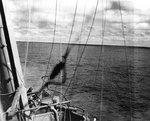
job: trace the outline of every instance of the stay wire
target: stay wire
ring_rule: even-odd
[[[107,10],[104,14],[104,11],[102,11],[102,35],[101,39],[102,39],[100,51],[99,55],[98,64],[96,70],[96,76],[95,74],[94,85],[96,82],[96,80],[98,76],[98,70],[100,67],[100,63],[101,61],[104,62],[104,58],[103,54],[104,50],[104,38],[105,34],[106,24]],[[100,104],[100,113],[99,118],[100,116],[99,120],[101,121],[102,120],[102,116],[103,104],[103,91],[104,93],[103,87],[104,89],[103,80],[103,75],[104,74],[102,74],[101,83],[101,89],[100,98],[101,96],[100,101],[101,99]],[[104,8],[104,4],[103,6],[104,1],[102,0],[102,9]],[[103,67],[102,68],[102,73],[103,73],[106,72],[105,71]],[[106,1],[106,9],[107,7],[107,0]],[[93,96],[92,101],[91,103],[94,101]]]
[[[69,39],[67,46],[67,50],[70,49],[72,48],[69,48],[69,46],[71,39],[73,31],[75,21],[77,10],[78,4],[78,0],[76,2],[76,3],[74,15],[71,29]],[[55,91],[57,87],[58,86],[55,86]]]
[[[79,64],[81,60],[86,47],[88,41],[91,34],[94,23],[97,11],[99,0],[97,0],[96,6],[93,19],[92,22],[88,36],[84,45],[84,47],[78,62],[75,69],[74,73],[68,86],[67,87],[66,91],[65,92],[64,94],[65,96],[70,86],[73,81],[73,79],[75,75]]]
[[[102,29],[103,27],[102,36],[102,43],[101,50],[102,62],[103,66],[102,64],[103,68],[102,66],[102,72],[101,83],[101,87],[100,100],[101,100],[100,103],[100,111],[99,120],[101,121],[102,119],[103,103],[103,99],[104,87],[103,81],[104,77],[103,78],[104,70],[104,55],[103,57],[104,51],[104,45],[103,47],[104,39],[105,26],[106,22],[106,13],[105,16],[105,20],[104,22],[102,18]],[[100,60],[99,58],[99,62],[98,69],[100,65]],[[102,1],[102,9],[103,7],[103,0]],[[104,12],[102,15],[103,17]]]
[[[76,1],[75,12],[74,12],[74,17],[73,17],[72,27],[71,27],[70,36],[69,36],[69,40],[67,45],[67,50],[72,48],[69,48],[69,44],[70,44],[71,38],[72,37],[73,29],[74,29],[75,18],[76,18],[77,8],[78,7],[78,0]],[[57,85],[55,86],[55,91],[57,89]],[[52,97],[54,97],[54,93]],[[55,93],[55,92],[54,92]]]
[[[70,43],[73,31],[75,20],[77,10],[78,0],[76,1],[76,5],[74,15],[72,27],[70,32],[69,41],[67,45],[67,50],[71,48],[69,48],[69,43]],[[55,18],[54,31],[53,41],[52,46],[50,53],[48,64],[49,66],[49,64],[51,57],[54,43],[55,37],[55,33],[56,29],[55,31],[56,27],[56,23],[57,9],[57,0],[56,1],[56,5],[55,14]],[[47,72],[49,68],[49,67],[48,65],[46,71],[45,77],[47,74]],[[46,81],[44,80],[43,79],[44,82],[43,83]]]
[[[67,51],[69,48],[69,46],[71,39],[74,27],[75,21],[77,10],[78,4],[78,0],[76,2],[76,3],[74,15],[71,29],[69,39],[67,46]]]
[[[85,17],[86,6],[86,2],[85,1],[84,10],[82,22],[80,34],[78,38],[80,41],[83,31],[84,27]],[[77,57],[77,62],[78,60],[79,53],[80,47],[80,45],[78,48]],[[79,44],[80,44],[80,43],[79,42]]]
[[[96,82],[96,78],[98,74],[97,71],[100,67],[100,63],[103,50],[104,40],[105,32],[106,18],[106,12],[105,14],[105,19],[104,17],[103,19],[104,14],[102,14],[102,28],[103,28],[102,33],[102,39],[101,46],[103,47],[101,47],[99,56],[98,63],[96,70],[96,75],[94,81],[95,82]],[[103,7],[103,2],[102,4],[102,9]],[[107,3],[107,0],[106,0],[106,4]],[[103,71],[102,69],[101,71]],[[103,1],[104,0],[102,0],[102,1]],[[106,6],[107,6],[108,5],[106,5]],[[103,20],[104,19],[104,22]]]
[[[78,40],[80,40],[83,32],[83,29],[84,29],[84,22],[85,22],[86,1],[84,5],[84,11],[83,11],[83,19],[82,18],[81,31],[80,31],[80,34],[79,33]],[[76,65],[78,63],[78,58],[79,58],[79,50],[80,50],[80,45],[78,46],[77,59],[76,59]],[[74,77],[73,77],[75,80],[77,80],[76,74],[74,75]],[[73,91],[71,91],[71,96]],[[77,73],[77,70],[76,70],[76,73]],[[73,90],[73,88],[72,89]],[[80,44],[80,43],[79,43]]]
[[[31,25],[31,3],[29,2],[30,0],[28,0],[28,8],[29,10],[28,13],[29,15],[28,15],[28,18],[29,20],[28,20],[28,39],[27,39],[27,43],[26,43],[25,62],[24,62],[24,70],[23,70],[24,80],[26,76],[26,66],[27,66],[28,52],[29,52],[29,29],[30,29],[30,25]],[[31,1],[32,1],[32,0]]]
[[[52,45],[49,56],[46,70],[45,75],[46,76],[48,72],[49,68],[50,61],[51,59],[52,53],[54,46],[55,37],[56,33],[57,19],[57,7],[58,1],[56,0],[55,13],[55,18],[54,25],[53,38]],[[44,78],[43,83],[44,83],[46,78]]]
[[[118,0],[119,6],[119,8],[121,19],[122,33],[124,41],[125,51],[125,59],[127,67],[127,75],[128,81],[130,85],[130,121],[133,121],[132,114],[133,116],[132,102],[132,83],[130,82],[129,73],[129,67],[128,60],[127,51],[127,47],[125,35],[124,26],[123,20],[121,7],[120,0]]]

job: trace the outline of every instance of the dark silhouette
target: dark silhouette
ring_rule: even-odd
[[[66,53],[65,53],[63,57],[62,55],[62,61],[59,62],[54,68],[50,76],[50,80],[54,79],[60,72],[61,70],[65,68],[66,62],[66,60],[69,54],[70,50],[71,49],[67,48]]]
[[[69,54],[71,50],[72,49],[68,47],[65,53],[62,57],[62,61],[61,61],[57,64],[56,65],[53,69],[51,74],[50,75],[48,80],[41,88],[38,93],[40,94],[42,90],[46,87],[48,87],[49,84],[57,85],[61,85],[61,84],[65,83],[66,79],[66,66],[65,68],[66,64],[66,61]],[[64,78],[63,77],[62,82],[58,82],[52,81],[60,72],[62,70],[63,70],[63,74]],[[44,78],[46,77],[48,76],[44,76]]]

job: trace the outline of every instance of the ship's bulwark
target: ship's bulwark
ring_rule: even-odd
[[[149,94],[150,86],[150,55],[149,57],[150,49],[148,48],[139,48],[127,47],[125,55],[125,47],[109,46],[104,46],[102,55],[101,51],[102,46],[87,46],[84,53],[78,68],[76,75],[73,80],[71,77],[74,73],[74,69],[76,65],[77,61],[82,53],[83,45],[75,45],[68,58],[66,66],[67,68],[67,82],[64,84],[63,89],[66,89],[68,84],[72,79],[71,86],[68,91],[69,97],[73,100],[73,104],[80,107],[84,109],[88,112],[90,117],[96,117],[98,121],[100,117],[105,121],[111,120],[112,121],[128,121],[132,115],[135,121],[141,120],[150,120],[149,111],[150,113],[150,92]],[[42,84],[41,77],[45,75],[46,67],[49,56],[50,49],[52,44],[48,43],[29,43],[29,50],[27,62],[26,77],[26,87],[28,88],[32,85],[35,89],[39,89]],[[60,55],[64,53],[67,45],[63,44],[54,44],[50,64],[51,68],[62,59]],[[17,42],[20,57],[22,66],[24,67],[26,43],[24,42]],[[55,79],[58,81],[59,77]],[[101,57],[99,62],[99,56]],[[98,69],[98,63],[100,64]],[[102,107],[100,106],[102,101]],[[48,73],[52,72],[50,70]],[[103,90],[103,93],[100,92]]]

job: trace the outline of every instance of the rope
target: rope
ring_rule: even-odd
[[[76,15],[77,10],[78,0],[76,1],[76,5],[74,15],[73,19],[72,26],[70,33],[69,40],[67,45],[67,49],[69,49],[69,45],[71,40],[72,35],[74,26]]]
[[[103,47],[104,43],[104,38],[105,32],[106,18],[106,12],[105,14],[105,18],[103,18],[104,14],[104,12],[102,12],[102,30],[103,28],[102,33],[102,37],[101,48],[99,57],[98,61],[99,59],[98,65],[96,70],[98,70],[100,67],[100,62],[101,60],[100,59],[102,58],[102,62],[104,62],[104,55],[103,57],[104,47],[103,49],[104,45]],[[103,74],[102,74],[101,83],[101,87],[100,100],[101,100],[100,103],[101,101],[100,106],[100,111],[99,120],[101,121],[102,120],[102,116],[103,104],[103,94],[104,90],[102,89],[104,89],[103,80]],[[96,78],[98,75],[98,71],[96,71],[96,75],[94,81],[94,85],[96,82]],[[105,71],[104,66],[102,69],[102,73],[104,73]],[[103,5],[103,0],[102,1],[102,10],[104,8]],[[107,7],[107,0],[106,1],[106,9]]]
[[[63,101],[63,98],[66,100],[67,100],[62,93],[63,89],[62,84],[60,88],[60,92],[61,96],[60,99],[62,99],[61,101]],[[59,46],[59,50],[61,50],[60,53],[60,59],[63,59],[61,58],[62,56],[62,42],[60,42]],[[60,16],[60,14],[61,9],[60,8],[62,0],[59,2],[59,9],[58,12]],[[63,81],[62,72],[61,73],[59,77],[59,80]],[[59,92],[56,90],[55,88],[55,92]],[[64,17],[63,20],[64,22]],[[65,36],[65,35],[64,34],[64,36]],[[61,39],[61,41],[62,41],[62,40]]]
[[[24,84],[24,80],[22,80],[21,76],[17,68],[16,67],[16,71],[20,80],[22,83],[23,84]]]
[[[91,34],[91,33],[95,19],[95,18],[97,11],[99,0],[97,0],[96,6],[93,19],[92,22],[88,36],[84,45],[84,47],[78,62],[75,69],[74,73],[70,82],[64,94],[65,96],[72,82],[77,70],[79,64],[81,60],[86,47],[88,41]]]
[[[83,32],[84,27],[83,29],[84,25],[85,19],[85,17],[86,3],[86,1],[84,5],[83,17],[81,26],[81,30],[79,36],[78,35],[77,39],[80,40]],[[78,46],[77,58],[76,59],[76,64],[78,64],[79,52],[80,46]],[[77,77],[75,73],[74,76],[71,78],[75,78],[73,79],[77,80]],[[71,95],[72,98],[73,92],[72,90],[70,95]],[[73,90],[73,87],[70,89]],[[77,69],[76,72],[77,74]]]
[[[55,18],[54,31],[53,41],[52,46],[50,53],[48,64],[49,65],[50,59],[52,54],[53,46],[55,38],[56,24],[57,10],[57,0],[56,2],[56,6],[55,9],[56,7],[55,12]],[[76,14],[78,2],[78,0],[77,0],[75,10],[73,21],[73,22],[70,34],[69,41],[67,46],[67,50],[71,51],[69,50],[72,48],[69,48],[69,44],[71,39],[72,34],[75,21]],[[46,71],[45,77],[47,74],[47,72],[49,67],[48,65]],[[43,83],[42,85],[44,85],[45,79]],[[55,88],[56,90],[56,87]]]
[[[27,61],[29,48],[29,32],[31,21],[30,22],[31,18],[31,5],[29,1],[31,0],[28,0],[28,9],[29,9],[28,13],[29,11],[28,15],[29,13],[28,20],[29,18],[28,23],[28,37],[26,47],[27,45],[25,55],[25,62],[24,65],[25,63],[24,68],[24,73],[23,71],[24,78],[25,80],[26,71]]]
[[[1,48],[0,49],[2,49],[2,51],[4,58],[5,62],[7,62],[6,56],[4,52],[4,47],[7,47],[7,45],[5,45],[2,43],[2,39],[0,35],[1,43],[0,44]],[[9,66],[3,63],[0,63],[1,64],[5,66],[8,70],[9,77],[11,77],[11,76],[9,72],[10,70],[12,72],[10,68],[8,67]],[[0,29],[0,33],[1,35],[1,31]]]
[[[15,91],[8,93],[0,93],[0,96],[6,96],[13,95],[16,91],[15,89]]]
[[[77,10],[78,0],[76,2],[75,12],[74,15],[73,22],[70,34],[69,41],[67,45],[67,49],[71,50],[70,49],[72,48],[69,49],[69,45],[71,38],[74,26],[76,14]],[[56,0],[56,5],[55,14],[55,18],[54,31],[53,42],[54,44],[55,34],[56,23],[57,9],[57,2]],[[50,52],[49,61],[50,63],[51,54],[53,49],[53,45],[52,44],[52,48]],[[47,75],[48,67],[50,66],[47,66],[47,68],[45,76]],[[55,89],[56,91],[56,87],[57,87],[56,85]],[[45,80],[43,83],[44,85]]]
[[[70,52],[71,48],[69,48],[69,44],[71,40],[72,35],[74,26],[76,15],[77,10],[78,0],[76,2],[76,3],[74,15],[73,19],[72,26],[70,33],[69,40],[67,46],[67,51],[69,49]],[[57,89],[57,84],[55,87],[55,90]],[[54,92],[52,97],[53,99],[54,95],[55,91]],[[70,120],[71,120],[71,119],[70,118]]]
[[[80,40],[83,32],[83,28],[85,20],[85,13],[86,7],[86,3],[85,1],[84,10],[82,22],[80,34],[78,38],[78,40]],[[80,46],[78,46],[78,49],[76,62],[77,64],[79,55]],[[76,79],[78,78],[76,77],[75,77]],[[80,44],[80,43],[79,42],[79,44]]]
[[[122,33],[124,41],[125,51],[125,59],[127,67],[127,76],[130,87],[130,120],[133,121],[132,114],[133,116],[132,102],[132,83],[130,82],[129,73],[129,66],[128,62],[127,49],[126,41],[124,27],[123,19],[122,14],[120,0],[118,0],[119,6],[119,8],[121,19]]]
[[[56,32],[57,18],[57,2],[59,1],[56,0],[55,13],[55,17],[54,26],[53,37],[52,46],[50,52],[48,61],[47,66],[46,73],[45,71],[45,76],[46,76],[49,69],[50,60],[51,60],[52,53],[54,46],[55,36]],[[43,84],[45,81],[46,80],[43,80]]]
[[[103,92],[105,91],[103,89],[104,88],[104,85],[103,85],[103,78],[105,78],[103,76],[104,71],[102,71],[102,77],[101,77],[101,93],[100,93],[100,99],[101,101],[100,101],[100,115],[99,115],[99,120],[101,121],[102,120],[102,110],[103,110]],[[102,28],[103,28],[103,31],[102,31],[102,47],[101,47],[101,53],[100,54],[103,54],[104,51],[104,48],[103,48],[103,41],[104,41],[104,31],[105,31],[105,28],[104,27],[105,27],[105,23],[106,23],[106,14],[105,14],[105,22],[103,27],[103,15],[104,13],[102,12]],[[103,64],[104,64],[104,58],[103,55],[102,55],[102,62],[103,62]],[[99,65],[98,65],[98,69],[100,65],[100,58],[99,58]],[[102,0],[102,8],[103,8],[103,0]],[[104,68],[101,69],[104,70]],[[103,66],[104,67],[104,65]]]
[[[8,70],[8,72],[11,72],[12,74],[12,72],[11,68],[7,65],[3,63],[0,63],[1,65],[5,66]],[[20,77],[21,82],[24,82],[21,77],[19,72],[16,67],[16,72],[17,72],[19,79]],[[9,74],[10,76],[10,73]]]

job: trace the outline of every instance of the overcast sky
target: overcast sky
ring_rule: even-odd
[[[119,0],[103,0],[99,0],[97,12],[90,39],[89,39],[88,43],[93,44],[101,44],[102,38],[102,32],[104,29],[104,44],[113,45],[123,45],[123,33],[125,33],[125,37],[128,45],[135,46],[150,46],[150,36],[149,38],[150,32],[150,0]],[[51,42],[52,40],[54,28],[56,7],[56,0],[7,0],[5,3],[5,7],[6,9],[15,31],[15,36],[17,40],[26,40],[26,39],[34,41],[46,41]],[[57,7],[56,30],[56,37],[55,42],[68,42],[70,32],[73,21],[73,17],[75,12],[76,2],[77,4],[77,12],[75,20],[75,25],[73,29],[73,33],[71,41],[78,43],[84,43],[89,32],[93,18],[97,2],[97,0],[78,0],[78,4],[76,0],[57,0]],[[84,20],[84,26],[82,35],[79,41],[76,40],[80,34],[83,20]],[[83,18],[84,12],[85,14],[85,18]]]

